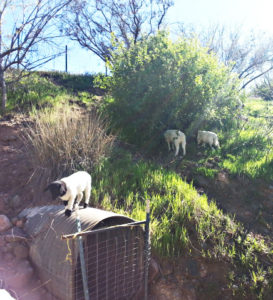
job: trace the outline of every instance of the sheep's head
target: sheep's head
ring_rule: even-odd
[[[47,186],[44,191],[50,191],[52,196],[52,200],[54,200],[58,198],[59,197],[63,196],[67,192],[67,188],[65,183],[61,181],[54,181]]]

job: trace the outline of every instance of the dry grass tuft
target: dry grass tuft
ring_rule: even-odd
[[[25,143],[28,151],[30,160],[34,168],[35,179],[48,181],[68,174],[78,170],[90,170],[104,158],[109,154],[113,145],[115,138],[112,134],[107,134],[108,129],[107,122],[100,117],[95,112],[87,113],[77,108],[70,106],[60,106],[53,109],[34,112],[33,117],[33,125],[28,127],[24,136]]]

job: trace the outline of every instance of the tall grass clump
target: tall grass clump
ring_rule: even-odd
[[[115,139],[114,135],[108,134],[108,129],[107,122],[94,112],[90,113],[84,112],[78,108],[67,105],[61,105],[51,109],[46,109],[39,111],[35,111],[32,116],[33,125],[28,127],[24,138],[32,165],[35,171],[35,177],[50,179],[70,173],[76,170],[80,170],[84,169],[91,170],[103,159],[109,154]]]

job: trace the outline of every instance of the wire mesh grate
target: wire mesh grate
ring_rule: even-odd
[[[129,227],[118,228],[110,232],[106,229],[97,233],[83,236],[86,269],[88,285],[89,295],[90,300],[123,300],[132,299],[141,287],[143,287],[145,266],[144,261],[144,232],[140,226],[136,226],[131,228]],[[75,255],[74,260],[75,269],[74,280],[74,300],[84,300],[83,283],[79,257]],[[77,242],[73,240],[74,247],[77,247]]]

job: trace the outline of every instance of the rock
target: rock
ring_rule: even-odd
[[[13,252],[16,258],[19,259],[23,259],[27,258],[29,254],[29,250],[28,247],[22,244],[18,244],[13,248]]]
[[[15,227],[16,225],[16,223],[18,219],[17,217],[13,217],[11,220],[12,223]]]
[[[162,271],[163,276],[167,276],[173,273],[174,271],[173,267],[169,261],[164,261],[161,263]]]
[[[16,195],[12,197],[9,202],[10,207],[14,208],[18,208],[22,202],[22,200],[20,196],[18,195]]]
[[[28,260],[24,260],[18,264],[17,267],[16,273],[11,277],[7,280],[10,286],[11,286],[14,288],[21,288],[25,286],[31,279],[34,272],[34,271]]]
[[[5,233],[4,237],[7,242],[28,241],[28,237],[27,235],[21,228],[17,227],[13,227]]]
[[[14,260],[14,255],[13,257],[12,253],[8,252],[4,254],[4,258],[5,262],[10,262]]]
[[[5,244],[5,240],[4,236],[0,236],[0,250]]]
[[[196,175],[195,182],[197,183],[195,183],[197,186],[206,188],[206,187],[210,186],[210,184],[209,180],[204,177],[200,175],[198,175],[197,177]]]
[[[6,208],[5,199],[4,199],[0,197],[0,212],[5,212]]]
[[[186,261],[185,265],[185,269],[187,273],[188,276],[193,277],[197,277],[199,274],[199,267],[197,261],[193,259],[190,259]]]
[[[12,226],[12,225],[9,219],[6,215],[0,215],[0,232],[6,231],[7,230],[11,228]]]
[[[17,220],[16,225],[17,227],[22,228],[23,228],[24,224],[24,222],[21,218],[20,220]]]

